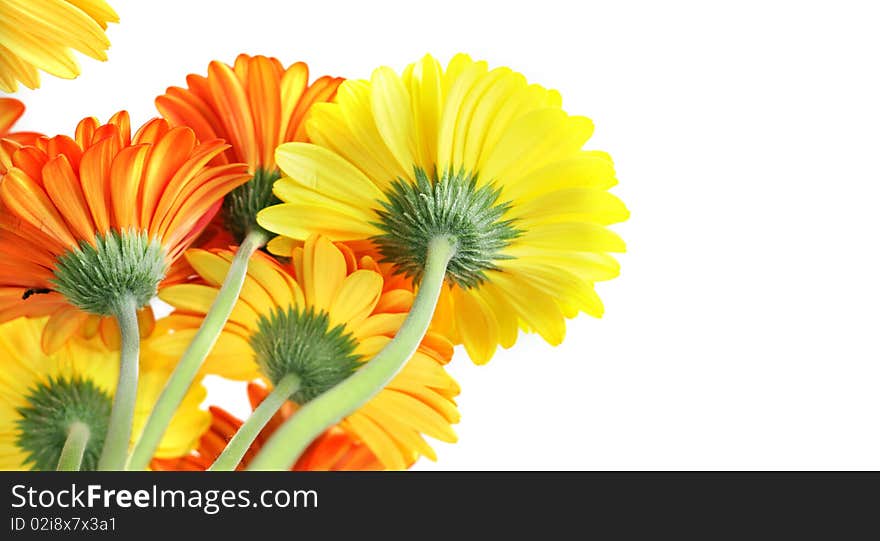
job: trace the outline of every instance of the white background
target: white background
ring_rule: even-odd
[[[445,62],[458,50],[521,71],[533,81],[561,90],[568,111],[592,117],[597,128],[590,146],[611,152],[621,183],[615,190],[631,208],[632,220],[616,228],[628,242],[621,278],[599,287],[608,309],[604,320],[574,319],[566,343],[555,349],[528,335],[485,367],[474,367],[462,352],[449,368],[462,385],[460,443],[435,445],[441,461],[417,464],[423,469],[880,469],[880,360],[878,340],[880,293],[880,158],[880,40],[870,2],[731,2],[727,8],[703,2],[432,2],[116,1],[122,21],[108,31],[113,44],[107,64],[83,59],[83,76],[72,82],[45,76],[42,90],[18,92],[30,109],[21,127],[68,134],[82,115],[107,116],[126,107],[139,124],[155,114],[151,100],[191,72],[204,74],[210,59],[232,61],[238,52],[274,55],[286,63],[307,60],[313,73],[365,78],[380,63],[400,69],[429,51]],[[244,414],[240,388],[213,384],[211,399]]]

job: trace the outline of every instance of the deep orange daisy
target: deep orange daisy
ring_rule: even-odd
[[[229,149],[214,158],[213,164],[246,162],[252,180],[232,192],[226,199],[220,218],[240,242],[256,225],[256,212],[277,201],[272,193],[272,185],[280,175],[274,156],[275,149],[280,143],[307,140],[303,121],[313,105],[332,100],[343,78],[321,76],[309,85],[309,70],[305,63],[299,61],[286,68],[275,58],[240,54],[232,66],[215,60],[209,64],[207,76],[187,75],[187,88],[169,87],[165,94],[156,98],[157,109],[172,125],[191,127],[200,141],[222,138],[230,144]]]
[[[249,179],[244,164],[209,164],[229,147],[218,139],[198,143],[193,130],[183,127],[172,128],[165,119],[152,119],[131,136],[129,116],[123,110],[102,126],[95,118],[86,118],[77,125],[74,139],[66,136],[40,137],[32,144],[12,151],[8,170],[0,178],[0,323],[22,316],[50,316],[41,342],[47,353],[56,350],[77,332],[89,337],[100,332],[110,344],[119,339],[116,322],[111,319],[114,297],[124,293],[135,298],[141,310],[141,334],[150,334],[152,319],[148,304],[169,267],[207,226],[220,207],[224,195]]]
[[[381,470],[385,468],[371,450],[354,434],[337,425],[332,427],[314,441],[297,461],[292,470],[297,471],[324,471]],[[197,449],[185,457],[174,459],[154,459],[151,463],[152,470],[199,471],[207,470],[218,458],[227,444],[244,422],[220,407],[210,406],[212,421],[210,426],[200,438]],[[296,411],[296,405],[289,401],[281,409],[267,424],[257,437],[241,461],[237,469],[243,471],[279,426]],[[269,394],[269,390],[257,383],[252,382],[246,387],[252,410],[256,408]]]

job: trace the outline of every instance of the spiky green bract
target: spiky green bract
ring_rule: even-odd
[[[435,171],[430,178],[423,169],[416,167],[414,183],[399,179],[392,182],[386,194],[387,201],[381,203],[383,210],[376,211],[381,221],[375,223],[384,233],[373,238],[385,262],[394,263],[398,269],[417,283],[421,281],[425,266],[428,245],[433,238],[446,237],[455,245],[455,252],[447,267],[446,278],[461,287],[468,288],[476,286],[486,279],[485,270],[498,270],[497,261],[510,258],[500,253],[519,233],[512,220],[501,220],[511,204],[506,202],[498,202],[500,191],[489,184],[477,187],[477,177],[460,170],[456,173],[445,172],[440,178]]]
[[[282,202],[273,194],[273,185],[281,176],[279,169],[269,170],[258,169],[251,180],[237,187],[231,192],[225,196],[223,204],[223,213],[225,225],[239,244],[252,229],[262,230],[256,219],[257,213],[263,209]]]
[[[72,304],[89,313],[106,316],[115,315],[133,298],[138,308],[145,306],[156,295],[158,285],[167,273],[166,253],[158,240],[149,238],[146,231],[139,232],[134,229],[122,232],[111,231],[104,235],[97,235],[94,245],[83,240],[77,249],[69,252],[59,258],[54,273],[53,286]]]
[[[28,455],[25,464],[35,471],[55,471],[71,425],[80,421],[89,427],[91,435],[84,452],[81,469],[95,471],[104,442],[111,410],[112,398],[89,380],[76,377],[71,379],[63,378],[49,378],[47,382],[36,385],[26,397],[27,406],[18,408],[19,418],[16,422],[17,434],[16,445]]]
[[[293,307],[285,309],[277,308],[268,316],[261,316],[257,324],[258,332],[251,336],[250,343],[262,373],[276,385],[288,374],[295,374],[300,380],[300,386],[290,399],[300,404],[304,404],[350,376],[361,365],[362,357],[354,352],[357,345],[357,340],[340,325],[330,328],[329,318],[326,312],[317,312],[312,307],[303,311]]]

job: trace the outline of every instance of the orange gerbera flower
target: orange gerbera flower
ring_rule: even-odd
[[[208,165],[229,146],[216,139],[198,144],[191,128],[173,128],[163,119],[150,120],[131,137],[129,116],[123,110],[103,126],[93,117],[79,122],[74,136],[40,137],[33,146],[23,146],[12,152],[9,169],[0,178],[0,322],[22,316],[37,317],[50,315],[41,343],[47,352],[56,350],[78,331],[89,337],[99,332],[111,344],[117,340],[118,329],[111,316],[121,295],[131,296],[142,309],[141,331],[149,335],[152,319],[148,304],[170,264],[177,259],[214,217],[225,194],[248,179],[244,164]]]
[[[233,66],[217,61],[209,63],[207,77],[191,74],[186,78],[188,88],[169,87],[165,94],[156,99],[157,110],[173,125],[184,125],[192,128],[201,141],[223,138],[231,145],[227,151],[215,157],[214,164],[245,162],[252,177],[251,181],[232,192],[226,199],[221,217],[240,242],[256,225],[256,212],[277,201],[272,193],[272,185],[280,176],[274,157],[275,148],[283,142],[307,141],[303,121],[313,104],[329,101],[334,97],[342,78],[323,76],[308,85],[309,71],[306,63],[296,62],[285,69],[278,59],[262,56],[237,56]]]
[[[299,471],[381,470],[385,468],[371,450],[354,434],[337,425],[331,428],[315,440],[297,461],[292,470]],[[197,471],[207,470],[220,455],[225,447],[241,426],[243,422],[222,408],[210,406],[212,421],[210,426],[200,438],[197,449],[185,457],[174,459],[154,459],[151,463],[152,470]],[[296,411],[296,405],[289,401],[267,424],[257,437],[239,464],[238,469],[243,470],[280,425]],[[252,382],[246,387],[252,410],[256,408],[269,394],[268,389],[258,383]]]

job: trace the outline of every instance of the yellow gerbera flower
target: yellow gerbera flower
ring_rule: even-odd
[[[431,239],[448,239],[452,252],[445,274],[448,285],[439,313],[476,363],[488,362],[499,345],[511,347],[520,329],[537,332],[550,344],[559,344],[565,336],[565,320],[583,312],[599,317],[604,310],[593,283],[615,277],[620,267],[609,253],[625,251],[624,242],[605,226],[627,219],[628,211],[620,200],[606,191],[616,183],[613,165],[607,153],[582,149],[594,130],[591,120],[564,112],[559,93],[527,82],[524,76],[507,68],[488,69],[487,64],[458,54],[445,69],[429,55],[398,74],[388,67],[377,68],[369,81],[348,80],[339,87],[335,103],[315,104],[305,126],[312,143],[290,143],[279,146],[275,158],[285,176],[275,184],[275,193],[284,203],[262,211],[257,220],[263,228],[291,239],[302,239],[316,231],[336,241],[372,239],[386,260],[419,283],[424,273]],[[270,251],[286,255],[291,244],[280,237],[269,244]]]
[[[118,352],[109,349],[99,340],[72,340],[52,354],[43,353],[40,341],[47,318],[19,318],[0,325],[0,358],[4,359],[0,373],[0,470],[21,469],[55,470],[70,429],[77,422],[88,427],[81,468],[90,471],[96,468],[110,417],[112,396],[115,392],[119,367],[117,362]],[[168,459],[187,455],[210,424],[210,414],[198,408],[206,395],[204,388],[199,384],[193,386],[176,415],[155,456]],[[135,405],[134,435],[140,431],[168,376],[168,371],[150,355],[141,358],[142,372]]]
[[[118,15],[104,0],[0,0],[0,91],[13,92],[17,90],[19,81],[31,90],[40,86],[38,69],[59,77],[70,79],[79,76],[80,68],[70,49],[76,50],[102,62],[107,59],[106,51],[110,44],[104,32],[109,22],[118,22]]]
[[[283,398],[302,405],[337,384],[389,343],[406,317],[413,300],[412,290],[404,287],[400,280],[391,277],[386,281],[378,264],[369,255],[359,257],[346,245],[333,245],[326,237],[312,236],[292,252],[292,265],[284,266],[259,251],[252,258],[240,297],[216,345],[206,360],[204,370],[239,380],[263,376],[278,388],[292,372],[297,380]],[[429,332],[405,367],[380,394],[341,422],[339,426],[367,446],[387,469],[405,469],[421,454],[435,460],[435,454],[420,434],[449,442],[457,439],[450,425],[460,418],[453,399],[459,392],[458,384],[442,369],[452,356],[452,344],[440,334]],[[151,339],[144,347],[172,357],[183,354],[213,302],[232,261],[233,251],[190,249],[185,256],[201,278],[200,282],[170,286],[160,291],[160,298],[178,309],[156,329],[174,329],[173,333]]]

